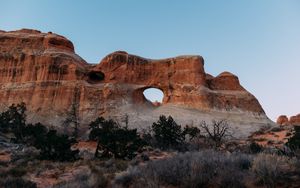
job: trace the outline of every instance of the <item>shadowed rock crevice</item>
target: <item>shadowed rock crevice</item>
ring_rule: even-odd
[[[102,81],[103,79],[104,81],[105,76],[103,72],[99,71],[92,71],[88,73],[88,82],[93,83],[98,83]]]

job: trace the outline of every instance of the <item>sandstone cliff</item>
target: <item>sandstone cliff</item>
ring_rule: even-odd
[[[72,42],[64,37],[51,33],[44,33],[34,30],[24,29],[10,32],[0,31],[0,105],[1,111],[13,103],[25,102],[27,104],[29,121],[35,122],[39,121],[60,128],[62,123],[71,113],[75,113],[81,123],[82,131],[86,130],[86,124],[98,116],[112,117],[122,121],[122,116],[129,115],[131,126],[140,127],[150,126],[152,122],[156,120],[160,114],[172,115],[178,121],[183,124],[197,124],[200,120],[223,119],[228,119],[236,131],[246,135],[250,132],[263,126],[272,123],[266,116],[257,99],[240,85],[238,77],[228,72],[224,72],[215,77],[206,73],[204,69],[204,59],[200,56],[181,56],[159,60],[152,60],[129,54],[120,50],[108,55],[97,65],[89,64],[75,53]],[[144,90],[152,87],[160,89],[164,92],[163,104],[156,106],[146,100],[143,94]]]

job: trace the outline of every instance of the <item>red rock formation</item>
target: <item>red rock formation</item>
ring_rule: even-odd
[[[276,123],[280,125],[288,125],[289,123],[288,117],[286,115],[282,115],[278,117]]]
[[[297,115],[293,116],[292,116],[288,119],[289,118],[285,115],[282,115],[277,118],[277,124],[282,125],[300,125],[300,114]]]
[[[163,104],[156,108],[162,108],[165,104],[204,111],[210,111],[215,110],[233,112],[245,112],[264,116],[264,112],[257,99],[241,86],[237,76],[227,72],[222,73],[216,77],[206,74],[204,70],[204,59],[200,56],[182,56],[159,60],[152,60],[129,54],[125,52],[118,51],[108,55],[97,65],[88,64],[74,52],[73,44],[66,38],[50,32],[45,34],[35,30],[22,29],[18,31],[6,32],[0,32],[0,103],[2,109],[13,103],[26,102],[32,121],[40,121],[55,124],[62,121],[68,114],[72,107],[76,106],[76,113],[82,122],[87,122],[100,115],[109,116],[119,114],[122,107],[133,111],[147,101],[143,94],[144,90],[152,87],[161,89],[164,93]]]
[[[289,122],[290,124],[295,125],[300,125],[300,114],[293,116],[290,117]]]

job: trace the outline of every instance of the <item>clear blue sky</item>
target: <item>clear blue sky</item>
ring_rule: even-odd
[[[190,1],[174,0],[170,1],[156,0],[143,1],[139,0],[105,0],[99,1],[51,0],[0,0],[0,30],[14,30],[22,28],[33,28],[46,32],[51,31],[65,36],[73,41],[77,53],[90,63],[98,63],[106,54],[118,50],[124,50],[130,53],[150,58],[163,58],[186,54],[199,54],[205,58],[205,67],[207,72],[216,75],[225,70],[232,72],[239,76],[242,85],[258,98],[270,118],[274,120],[279,114],[293,115],[300,112],[300,1],[296,0],[214,0],[203,1],[199,0]]]

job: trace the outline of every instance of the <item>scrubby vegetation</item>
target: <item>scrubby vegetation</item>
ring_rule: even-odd
[[[287,146],[293,150],[299,150],[300,148],[300,126],[294,126],[294,135],[290,138],[286,144]]]
[[[0,131],[5,133],[10,132],[12,132],[15,136],[15,140],[16,142],[20,142],[24,141],[24,133],[26,125],[25,120],[26,122],[26,116],[25,111],[26,113],[26,107],[24,103],[19,103],[21,104],[15,105],[16,104],[11,105],[7,111],[1,113],[0,116]]]
[[[284,156],[279,156],[275,154],[270,154],[262,153],[257,155],[238,153],[226,153],[214,150],[202,150],[204,151],[180,153],[170,158],[150,162],[145,166],[137,166],[128,168],[126,171],[116,176],[114,180],[114,185],[125,187],[229,187],[227,188],[257,187],[261,186],[266,187],[275,187],[278,185],[283,184],[288,185],[284,176],[295,171],[294,170],[292,161],[297,159],[290,159]]]
[[[181,125],[177,124],[171,116],[167,117],[163,115],[161,116],[160,116],[158,121],[153,123],[151,128],[145,135],[144,133],[144,138],[147,142],[147,143],[153,147],[156,147],[165,150],[171,149],[180,150],[187,149],[185,148],[187,141],[191,141],[200,135],[200,130],[196,127],[190,126],[186,126],[182,129]]]
[[[100,117],[91,123],[90,126],[91,131],[89,137],[92,140],[97,140],[97,147],[95,153],[95,157],[99,157],[100,154],[102,158],[103,157],[110,157],[111,155],[116,158],[127,159],[125,158],[131,159],[136,156],[136,152],[142,148],[145,144],[145,143],[138,134],[136,129],[130,129],[127,127],[121,127],[118,123],[111,119],[106,121],[104,118]]]
[[[287,143],[281,148],[270,148],[257,144],[254,139],[242,142],[232,140],[232,131],[227,121],[223,120],[202,123],[196,126],[187,125],[183,126],[179,125],[171,116],[167,117],[163,115],[146,131],[140,133],[135,129],[131,129],[126,115],[125,126],[121,126],[116,120],[99,117],[90,123],[89,143],[94,143],[93,150],[87,150],[79,151],[76,145],[78,137],[77,133],[79,124],[74,125],[74,132],[70,135],[59,134],[56,130],[49,129],[41,123],[31,124],[26,123],[26,105],[22,103],[17,105],[13,105],[0,114],[0,137],[9,135],[0,141],[0,156],[9,156],[10,160],[0,162],[0,187],[38,187],[42,184],[47,187],[124,187],[136,188],[173,187],[185,188],[202,187],[238,188],[249,187],[295,187],[300,186],[300,157],[299,153],[300,147],[300,128],[296,127]],[[274,132],[282,131],[282,128],[271,128]]]
[[[0,125],[2,131],[6,133],[12,132],[15,136],[10,141],[17,143],[22,143],[37,148],[40,152],[39,159],[53,160],[66,161],[75,160],[78,150],[71,150],[72,144],[76,143],[76,140],[70,138],[66,135],[59,135],[56,130],[48,130],[45,126],[40,123],[34,124],[26,124],[26,107],[24,103],[19,104],[10,106],[8,110],[0,114]]]

